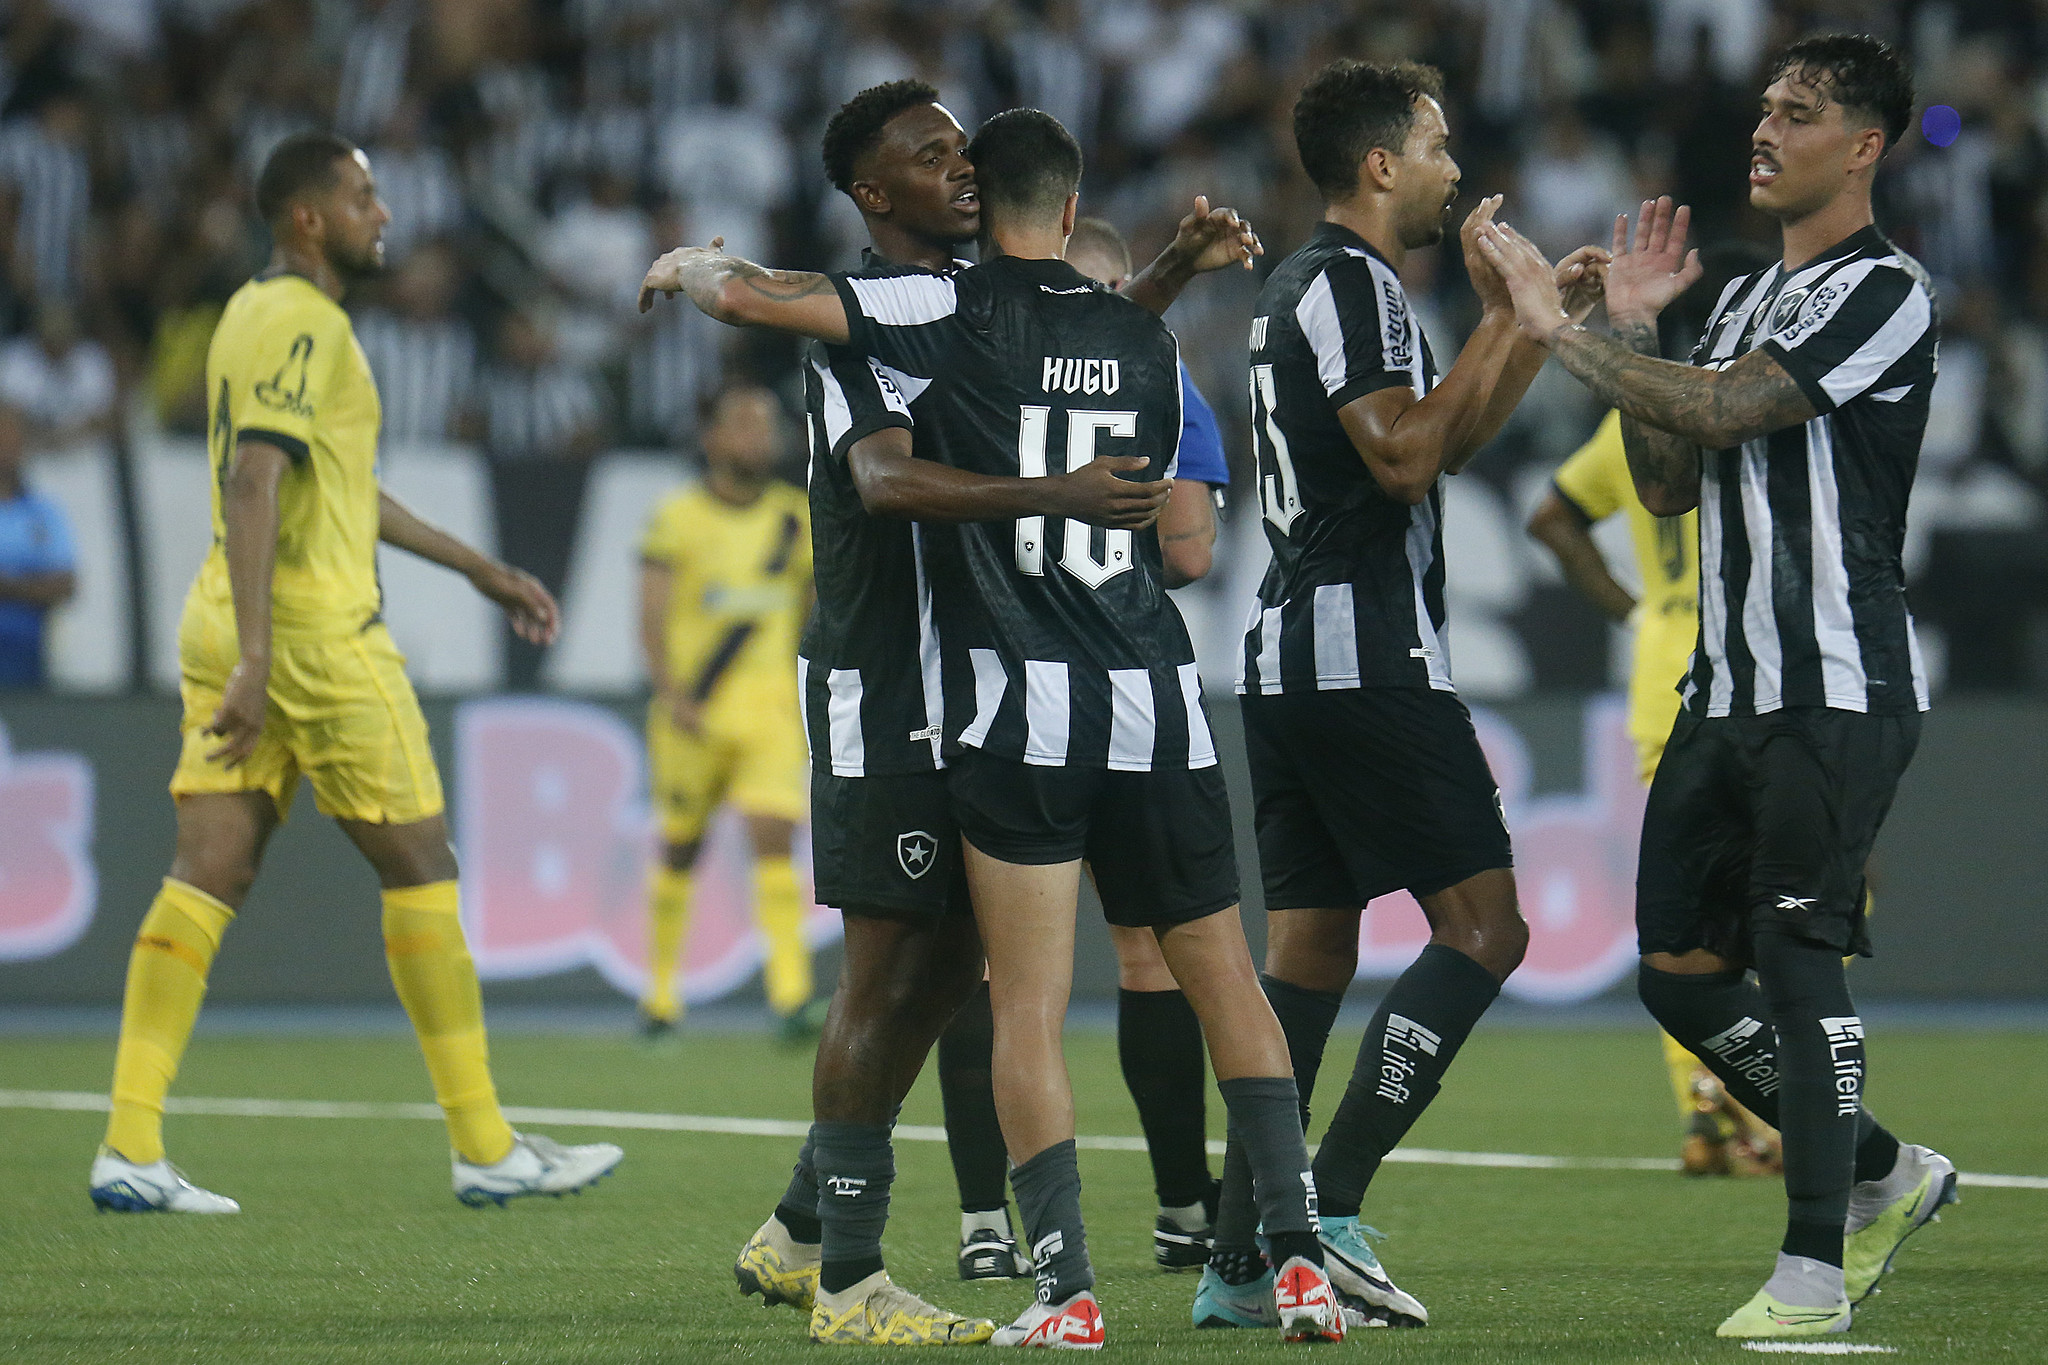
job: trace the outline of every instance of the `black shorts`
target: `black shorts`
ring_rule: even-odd
[[[1864,912],[1864,868],[1898,783],[1918,743],[1921,715],[1873,715],[1806,706],[1757,716],[1702,718],[1688,712],[1679,715],[1650,789],[1641,838],[1637,882],[1637,922],[1641,952],[1678,953],[1704,948],[1740,964],[1750,962],[1753,932],[1767,926],[1845,953],[1869,954]]]
[[[1294,694],[1246,695],[1241,698],[1267,910],[1310,908],[1351,909],[1403,888],[1420,897],[1442,891],[1482,872],[1512,866],[1512,852],[1498,790],[1464,703],[1453,693],[1422,688],[1358,688]]]
[[[1239,882],[1228,798],[1220,768],[1131,772],[1075,767],[1042,767],[969,749],[948,768],[960,831],[982,852],[1004,862],[1037,866],[1087,859],[1109,923],[1127,927],[1157,927],[1196,920],[1238,904]]]
[[[811,780],[811,823],[815,889],[818,902],[849,913],[898,918],[931,918],[972,912],[945,774],[937,770],[903,775],[844,777],[814,771]]]

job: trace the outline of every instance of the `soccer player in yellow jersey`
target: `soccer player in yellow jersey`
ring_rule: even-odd
[[[1698,635],[1697,511],[1670,518],[1654,517],[1640,502],[1626,460],[1618,413],[1609,412],[1591,439],[1559,467],[1550,492],[1528,522],[1529,533],[1554,553],[1570,584],[1614,621],[1634,624],[1629,694],[1629,730],[1645,785],[1652,779],[1679,710],[1678,683],[1685,673]],[[1717,1080],[1669,1035],[1662,1035],[1664,1054],[1682,1121],[1687,1124],[1682,1161],[1691,1174],[1760,1173],[1775,1169],[1776,1140],[1770,1129],[1727,1096]],[[1640,598],[1616,581],[1589,532],[1592,526],[1619,512],[1627,515],[1641,584]]]
[[[164,1101],[195,1023],[214,956],[304,775],[320,812],[334,818],[375,869],[382,887],[382,928],[392,979],[415,1028],[451,1140],[455,1193],[468,1205],[580,1189],[610,1171],[622,1153],[611,1143],[572,1147],[512,1131],[499,1108],[489,1068],[479,986],[458,919],[457,873],[423,715],[382,619],[375,555],[380,540],[465,574],[529,639],[549,640],[557,628],[556,604],[538,582],[428,525],[378,487],[379,395],[339,300],[348,284],[380,267],[385,209],[362,151],[328,134],[289,137],[266,161],[256,198],[277,245],[268,267],[230,298],[211,343],[207,366],[214,543],[187,598],[180,629],[183,748],[170,788],[177,805],[177,845],[169,873],[141,925],[129,964],[108,1127],[88,1185],[95,1206],[123,1211],[238,1212],[236,1202],[187,1182],[166,1159],[161,1132]]]
[[[647,730],[653,790],[665,847],[651,887],[648,984],[642,1003],[644,1033],[657,1037],[671,1030],[682,1011],[674,979],[686,934],[692,875],[708,820],[727,801],[745,815],[753,847],[756,915],[769,947],[764,972],[768,1002],[791,1040],[812,1029],[813,975],[804,926],[808,906],[790,856],[793,829],[806,813],[808,770],[796,679],[797,640],[811,600],[811,540],[806,493],[773,477],[783,440],[783,415],[774,394],[758,386],[732,386],[713,399],[701,437],[706,466],[702,481],[674,493],[655,510],[642,544],[641,634],[654,689]]]

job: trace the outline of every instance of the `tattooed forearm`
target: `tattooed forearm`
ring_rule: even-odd
[[[1630,474],[1646,507],[1671,510],[1688,509],[1698,503],[1699,447],[1694,443],[1643,422],[1623,411],[1620,423]],[[1656,358],[1661,351],[1655,321],[1615,322],[1613,335],[1633,353]]]
[[[764,298],[777,302],[786,302],[802,298],[835,293],[834,286],[826,276],[818,273],[770,270],[745,261],[737,261],[733,276],[743,286]]]
[[[1768,352],[1752,351],[1726,370],[1713,371],[1642,355],[1614,338],[1598,336],[1577,325],[1561,329],[1551,340],[1552,353],[1599,397],[1637,422],[1650,425],[1706,449],[1726,449],[1773,431],[1811,420],[1816,410],[1792,378]]]

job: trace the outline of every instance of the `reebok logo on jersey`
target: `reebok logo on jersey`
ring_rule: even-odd
[[[1803,912],[1814,906],[1817,898],[1808,897],[1804,898],[1781,894],[1775,907],[1780,910],[1797,911]]]
[[[866,1189],[868,1182],[865,1178],[849,1176],[832,1176],[827,1179],[827,1185],[833,1195],[844,1197],[857,1197]]]
[[[1043,362],[1042,387],[1048,393],[1114,394],[1121,388],[1120,361],[1108,359],[1046,357]]]
[[[1819,1022],[1827,1039],[1838,1104],[1837,1117],[1855,1116],[1861,1109],[1861,1085],[1864,1075],[1864,1028],[1858,1016],[1821,1017]]]
[[[1731,1068],[1755,1085],[1760,1093],[1768,1095],[1775,1092],[1779,1085],[1779,1077],[1775,1063],[1775,1036],[1766,1031],[1762,1022],[1750,1017],[1745,1017],[1729,1028],[1704,1040],[1701,1046],[1707,1051],[1723,1059]]]
[[[900,834],[897,838],[897,855],[899,863],[906,875],[915,880],[927,874],[935,863],[938,846],[936,838],[926,831],[915,830]]]

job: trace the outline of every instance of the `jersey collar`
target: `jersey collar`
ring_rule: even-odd
[[[1356,232],[1338,223],[1325,220],[1320,222],[1312,236],[1313,242],[1348,248],[1361,249],[1390,269],[1395,269],[1379,249]]]
[[[860,272],[915,273],[925,273],[949,278],[970,267],[974,263],[955,258],[949,270],[935,271],[923,266],[900,262],[882,255],[871,247],[864,247],[861,252],[860,263]]]
[[[1793,271],[1785,271],[1786,276],[1803,275],[1817,268],[1832,264],[1859,251],[1889,251],[1888,241],[1873,222],[1842,239]]]

